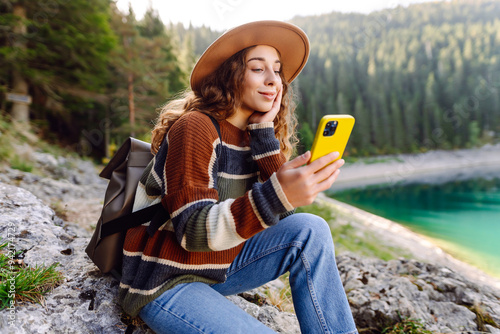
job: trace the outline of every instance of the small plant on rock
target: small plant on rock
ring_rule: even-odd
[[[386,328],[381,332],[384,334],[432,334],[432,331],[426,330],[421,320],[416,319],[404,318],[399,322],[393,325]]]
[[[22,259],[23,251],[17,251],[8,247],[9,243],[0,240],[0,310],[10,307],[20,302],[31,302],[44,304],[44,295],[62,283],[63,279],[62,274],[55,269],[59,263],[55,263],[48,267],[44,266],[38,266],[32,267],[25,265]],[[7,254],[4,254],[6,250]]]

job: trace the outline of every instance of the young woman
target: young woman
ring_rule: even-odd
[[[123,309],[132,316],[139,315],[156,333],[270,333],[274,332],[223,297],[258,287],[288,272],[296,314],[303,333],[355,333],[356,329],[336,266],[333,243],[328,225],[322,218],[308,214],[293,214],[294,208],[312,203],[318,193],[331,187],[338,175],[344,160],[331,163],[339,154],[333,153],[307,164],[310,157],[309,152],[287,162],[293,151],[295,122],[289,84],[300,72],[308,59],[309,45],[306,34],[295,25],[274,21],[261,21],[243,25],[226,32],[207,49],[195,66],[191,76],[191,91],[163,108],[153,132],[152,147],[155,158],[143,175],[137,191],[134,211],[161,201],[171,218],[158,228],[148,223],[128,231],[125,241],[123,270],[119,298]]]

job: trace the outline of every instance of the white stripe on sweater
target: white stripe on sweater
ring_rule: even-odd
[[[152,256],[145,255],[141,252],[131,252],[124,250],[123,253],[125,256],[132,257],[136,257],[140,256],[142,261],[159,263],[160,264],[185,270],[193,270],[216,269],[214,270],[221,269],[227,269],[231,263],[221,264],[185,264],[173,261]]]
[[[283,205],[287,211],[290,211],[294,209],[292,205],[288,200],[277,178],[277,177],[276,173],[273,173],[270,178],[271,181],[277,195]]]
[[[218,175],[218,177],[222,177],[226,179],[239,180],[246,179],[250,179],[260,174],[258,172],[247,174],[239,175],[241,174],[231,174],[224,172],[220,172],[216,175]]]
[[[253,156],[253,160],[258,160],[267,157],[280,154],[281,151],[278,149],[279,150],[272,151],[257,155]]]
[[[251,130],[259,129],[274,128],[274,122],[265,122],[261,123],[253,123],[248,125],[248,129]]]
[[[183,206],[175,211],[170,215],[172,217],[170,218],[175,218],[177,216],[185,210],[192,206],[197,204],[201,202],[211,202],[216,203],[216,200],[211,198],[206,198],[204,199],[198,200],[191,202],[188,203]]]
[[[215,188],[215,181],[213,177],[213,172],[216,160],[217,160],[217,157],[216,146],[221,142],[219,137],[212,143],[213,148],[208,167],[208,173],[209,181],[208,188]]]
[[[238,146],[231,144],[229,144],[223,141],[222,144],[224,146],[230,149],[237,151],[243,151],[241,152],[250,151],[251,149],[251,147],[247,146]]]
[[[156,183],[156,184],[161,185],[163,182],[160,176],[158,175],[154,169],[154,165],[150,173],[150,175],[152,175]],[[165,182],[165,189],[167,188]]]
[[[212,207],[211,207],[207,217],[206,225],[207,231],[208,246],[211,250],[216,251],[229,249],[235,247],[246,240],[237,233],[234,218],[231,212],[231,206],[236,199],[228,199]]]
[[[128,290],[128,293],[133,293],[147,296],[148,295],[152,295],[162,288],[168,281],[165,282],[158,286],[153,289],[149,290],[143,290],[132,288],[131,287],[131,286],[120,282],[120,288],[123,289]]]

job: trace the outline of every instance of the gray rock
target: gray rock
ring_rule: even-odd
[[[44,177],[30,173],[8,168],[3,170],[0,178],[0,182],[13,184],[29,191],[47,204],[56,201],[64,201],[70,199],[75,199],[104,198],[104,194],[107,184],[106,180],[96,180],[82,184],[71,182],[67,178],[55,179],[52,177]]]
[[[500,334],[500,329],[494,327],[490,325],[485,325],[485,328],[491,333],[496,334]]]
[[[257,317],[258,320],[267,326],[279,333],[286,333],[293,334],[300,333],[300,328],[296,316],[292,314],[284,312],[281,312],[276,308],[272,306],[266,305],[261,307],[259,313]]]
[[[405,318],[420,320],[428,330],[441,333],[462,332],[476,332],[482,330],[473,311],[479,307],[484,314],[488,314],[498,327],[498,322],[500,302],[500,294],[497,290],[471,282],[450,269],[412,260],[399,259],[386,262],[379,260],[361,258],[352,254],[344,254],[337,257],[338,266],[358,329],[369,329],[377,328],[381,330],[384,324],[396,323]]]
[[[55,179],[63,179],[71,183],[79,185],[92,184],[97,184],[101,182],[96,172],[94,164],[90,161],[72,158],[70,157],[60,157],[56,158],[52,155],[47,153],[33,152],[31,156],[36,168],[40,170],[44,173]]]
[[[228,296],[228,299],[255,318],[257,319],[278,333],[287,333],[289,334],[300,333],[300,327],[297,319],[295,315],[287,312],[282,312],[272,305],[269,305],[264,294],[257,289],[256,289],[239,294],[238,296]],[[273,282],[269,286],[279,285],[279,283]]]
[[[0,183],[0,214],[3,223],[0,227],[0,234],[5,240],[8,232],[14,233],[15,237],[14,245],[17,250],[26,250],[24,261],[31,266],[59,262],[58,269],[65,278],[63,283],[46,296],[44,305],[28,304],[16,306],[15,323],[11,327],[7,317],[8,310],[0,311],[0,332],[12,334],[30,333],[123,333],[126,326],[120,319],[120,309],[116,303],[117,292],[115,280],[107,276],[102,276],[83,251],[89,241],[85,232],[74,226],[65,223],[55,216],[54,212],[32,194],[20,188]],[[14,226],[12,230],[6,231],[10,226]]]

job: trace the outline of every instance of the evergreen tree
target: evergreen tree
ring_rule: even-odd
[[[113,28],[119,37],[120,42],[114,53],[116,61],[113,65],[113,69],[116,74],[114,87],[116,99],[127,105],[129,117],[129,126],[116,128],[115,134],[120,137],[148,133],[156,114],[155,110],[171,96],[186,86],[188,81],[186,72],[182,70],[178,56],[178,51],[174,50],[172,38],[162,22],[157,11],[150,7],[146,12],[144,18],[138,22],[131,8],[128,14],[119,12],[115,6],[113,24]],[[127,97],[126,103],[123,97],[125,90]],[[122,123],[123,119],[117,121]]]
[[[392,8],[367,15],[334,13],[308,17],[297,17],[292,20],[310,36],[311,51],[307,66],[293,86],[301,100],[297,111],[303,140],[307,141],[322,115],[333,113],[353,114],[357,120],[350,142],[350,152],[358,154],[384,154],[394,152],[411,152],[433,148],[451,148],[468,146],[498,140],[500,133],[500,1],[479,0],[472,2],[457,1],[429,3]],[[0,107],[21,120],[27,120],[27,115],[46,124],[46,128],[74,142],[87,139],[94,147],[113,139],[118,143],[132,132],[141,137],[149,132],[156,108],[189,84],[188,76],[197,58],[222,33],[206,27],[195,28],[178,24],[165,27],[155,9],[149,8],[143,19],[137,21],[133,12],[119,13],[112,0],[35,1],[20,0],[5,0],[0,2],[0,92],[32,95],[33,101],[31,106],[14,110],[20,106],[6,100],[6,94],[0,94]],[[99,132],[104,132],[106,139],[101,141]]]
[[[93,96],[92,92],[102,92],[106,84],[108,53],[114,45],[114,36],[109,26],[109,0],[79,0],[49,3],[41,1],[13,0],[1,2],[3,31],[0,40],[0,52],[3,56],[0,60],[0,68],[7,69],[2,71],[7,79],[7,91],[33,95],[35,104],[45,107],[51,106],[62,114],[66,109],[59,101],[63,94]],[[28,117],[26,108],[19,114],[14,103],[13,117],[26,122]],[[39,110],[34,108],[35,118]]]
[[[350,141],[350,145],[352,153],[362,155],[367,155],[372,151],[370,140],[370,121],[371,119],[360,97],[358,97],[356,101],[353,115],[355,119],[355,125],[353,129]]]
[[[311,39],[311,57],[301,76],[301,92],[305,108],[311,111],[329,109],[333,95],[337,111],[359,115],[365,112],[367,120],[363,122],[370,130],[358,131],[361,122],[356,122],[351,141],[360,154],[367,148],[373,152],[388,153],[399,151],[410,152],[425,149],[463,147],[479,139],[490,140],[500,137],[500,120],[498,79],[487,78],[493,74],[499,77],[500,32],[500,3],[492,0],[481,0],[473,2],[429,3],[389,9],[367,15],[334,13],[311,17],[296,18],[292,21],[302,27]],[[310,122],[310,113],[305,112],[298,116]],[[476,126],[480,129],[478,138]]]

